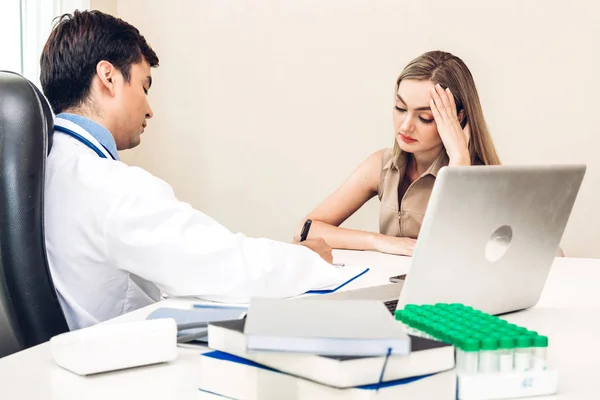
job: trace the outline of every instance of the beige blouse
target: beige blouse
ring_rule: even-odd
[[[399,155],[394,159],[392,149],[386,149],[383,154],[382,169],[378,190],[378,196],[381,202],[379,220],[380,233],[391,236],[418,238],[419,233],[437,174],[442,167],[448,165],[449,159],[444,149],[425,173],[411,183],[401,200],[399,202],[399,193],[406,173],[407,153],[400,151]]]

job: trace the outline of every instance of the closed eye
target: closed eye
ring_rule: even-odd
[[[406,112],[406,109],[401,108],[397,106],[395,106],[395,109],[399,112],[403,113]]]
[[[435,120],[433,119],[426,119],[422,117],[419,117],[420,121],[426,124],[430,124]]]

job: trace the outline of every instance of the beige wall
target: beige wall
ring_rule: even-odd
[[[233,229],[250,235],[289,240],[300,218],[341,183],[360,161],[378,149],[393,144],[391,116],[394,79],[409,60],[429,49],[444,49],[462,57],[472,71],[478,86],[486,116],[503,163],[588,163],[587,175],[562,242],[566,253],[573,256],[600,256],[597,206],[600,202],[600,161],[596,158],[600,141],[600,80],[596,79],[600,66],[600,4],[584,0],[569,2],[508,0],[501,1],[339,0],[272,0],[202,0],[198,1],[121,0],[115,1],[92,1],[92,6],[106,9],[139,27],[161,58],[150,97],[156,115],[148,127],[141,146],[122,155],[126,162],[142,166],[171,183],[179,197]],[[351,227],[377,230],[377,203],[372,201],[346,224]]]
[[[117,16],[118,14],[118,0],[90,0],[90,8],[102,11],[102,12]]]

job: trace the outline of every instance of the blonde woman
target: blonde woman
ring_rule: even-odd
[[[447,52],[433,51],[424,54],[409,63],[397,79],[394,99],[393,120],[395,141],[392,149],[382,149],[369,156],[338,189],[313,210],[302,222],[295,235],[298,241],[305,219],[313,220],[307,237],[322,237],[332,248],[371,250],[402,255],[412,255],[432,189],[438,172],[443,166],[470,165],[494,165],[500,162],[485,122],[479,98],[472,75],[461,59]],[[347,229],[338,226],[376,194],[381,202],[379,221],[380,233],[376,233]]]

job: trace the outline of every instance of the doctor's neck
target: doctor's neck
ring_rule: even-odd
[[[88,104],[84,106],[70,107],[62,111],[64,113],[68,113],[78,115],[86,118],[102,126],[110,132],[114,137],[113,125],[109,119],[103,117],[99,109],[92,105]]]

